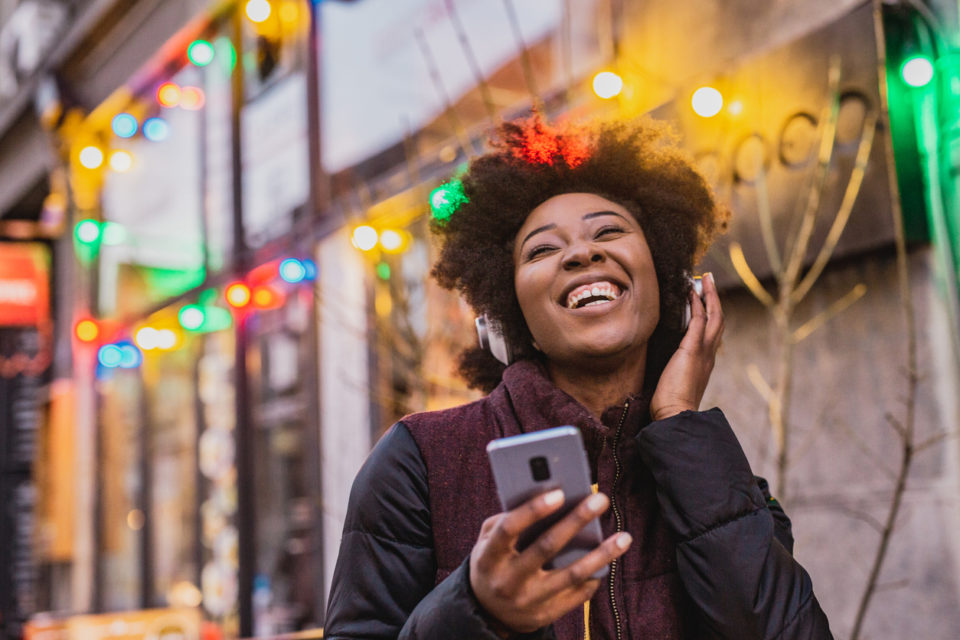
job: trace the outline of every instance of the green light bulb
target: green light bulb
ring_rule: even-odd
[[[191,63],[199,67],[207,66],[214,58],[215,52],[213,46],[206,40],[199,39],[192,42],[187,49],[187,56]]]
[[[926,85],[932,80],[934,73],[934,68],[931,60],[925,56],[913,56],[905,61],[901,67],[901,76],[905,83],[912,87],[921,87]]]
[[[97,242],[100,237],[101,231],[101,226],[97,221],[90,219],[86,219],[79,222],[75,228],[75,237],[81,244],[91,245]]]
[[[461,206],[469,201],[463,189],[462,183],[458,180],[454,180],[438,187],[431,192],[429,199],[433,217],[438,221],[443,222],[447,221]]]

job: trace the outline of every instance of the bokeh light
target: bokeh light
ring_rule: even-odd
[[[721,93],[716,89],[712,87],[701,87],[694,92],[691,103],[694,111],[697,115],[706,118],[712,117],[718,114],[721,110],[723,106],[723,98]]]
[[[89,219],[79,221],[75,228],[75,235],[78,241],[85,244],[91,244],[95,242],[100,238],[101,228],[99,222]]]
[[[249,287],[242,283],[235,283],[228,286],[225,292],[226,301],[233,307],[240,308],[247,306],[250,302],[251,298],[251,293]]]
[[[266,0],[249,0],[245,7],[245,11],[248,18],[255,23],[262,23],[268,19],[272,10],[270,3]]]
[[[357,248],[363,251],[370,251],[377,245],[378,239],[378,232],[372,227],[367,224],[356,227],[352,235],[352,244]]]
[[[306,276],[306,269],[303,263],[298,260],[293,258],[289,258],[282,261],[279,266],[279,276],[285,281],[292,284],[298,283],[304,280]]]
[[[176,84],[171,82],[167,82],[162,84],[158,87],[156,95],[158,103],[163,107],[172,108],[177,106],[181,99],[181,88]]]
[[[99,326],[94,320],[86,319],[78,322],[75,327],[75,335],[80,341],[89,343],[96,341],[100,334]]]
[[[192,42],[189,46],[187,51],[187,55],[190,62],[196,66],[201,67],[208,65],[213,61],[215,54],[214,48],[209,41],[199,39]]]
[[[901,67],[901,76],[906,84],[912,87],[921,87],[926,85],[932,80],[934,73],[933,65],[930,59],[924,56],[915,56],[906,60]]]
[[[117,150],[110,153],[109,164],[111,169],[116,172],[121,173],[129,171],[133,164],[133,157],[131,153],[125,150]]]
[[[205,95],[201,88],[190,86],[184,86],[181,90],[180,106],[184,109],[194,111],[201,109],[205,104]]]
[[[610,99],[620,94],[624,85],[622,78],[616,73],[608,71],[597,73],[593,80],[593,90],[598,97],[605,99]]]
[[[98,147],[90,145],[82,149],[79,154],[79,160],[81,165],[86,168],[92,170],[99,168],[102,164],[104,159],[103,151]]]
[[[115,116],[111,122],[112,129],[117,136],[123,138],[130,138],[134,136],[138,130],[139,124],[136,118],[132,115],[128,113],[120,113]]]
[[[206,318],[203,309],[196,305],[187,305],[180,309],[178,316],[179,322],[183,328],[189,331],[194,331],[200,328],[204,323]]]
[[[159,142],[167,139],[170,133],[169,126],[166,121],[158,117],[154,117],[145,121],[143,127],[143,133],[146,138],[154,142]]]

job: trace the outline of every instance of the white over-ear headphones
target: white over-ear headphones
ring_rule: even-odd
[[[505,339],[497,323],[489,319],[485,313],[475,319],[475,323],[481,348],[489,350],[496,359],[506,365],[509,365],[512,361],[512,355]]]

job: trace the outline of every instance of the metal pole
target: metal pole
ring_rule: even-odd
[[[238,517],[238,577],[239,633],[241,637],[252,637],[253,631],[252,592],[256,558],[255,540],[256,530],[254,485],[253,426],[248,410],[247,333],[246,318],[239,313],[235,327],[235,364],[234,368],[237,465]],[[231,79],[232,96],[231,115],[231,171],[233,206],[233,245],[234,267],[237,273],[245,273],[248,261],[243,222],[242,141],[241,115],[244,103],[244,65],[238,62],[233,69]],[[240,5],[237,4],[231,18],[231,37],[239,62],[243,57],[243,20]]]
[[[310,496],[313,526],[310,535],[315,589],[313,602],[317,624],[325,625],[325,581],[322,462],[323,444],[320,413],[321,399],[319,395],[321,371],[320,362],[319,315],[316,284],[312,290],[310,320],[308,327],[307,355],[302,361],[307,377],[306,394],[309,400],[308,418],[304,425],[306,442],[310,452],[307,463],[307,485]],[[330,213],[330,193],[329,178],[322,164],[321,76],[322,72],[322,7],[311,0],[306,0],[310,16],[307,59],[307,112],[309,184],[308,200],[309,218],[312,223],[318,223]],[[313,253],[312,243],[308,243],[307,250]]]

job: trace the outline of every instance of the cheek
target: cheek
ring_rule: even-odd
[[[543,282],[537,275],[536,270],[529,269],[517,273],[514,281],[515,293],[522,313],[527,325],[531,332],[535,332],[547,312],[546,304],[550,302],[547,288],[548,282]]]

